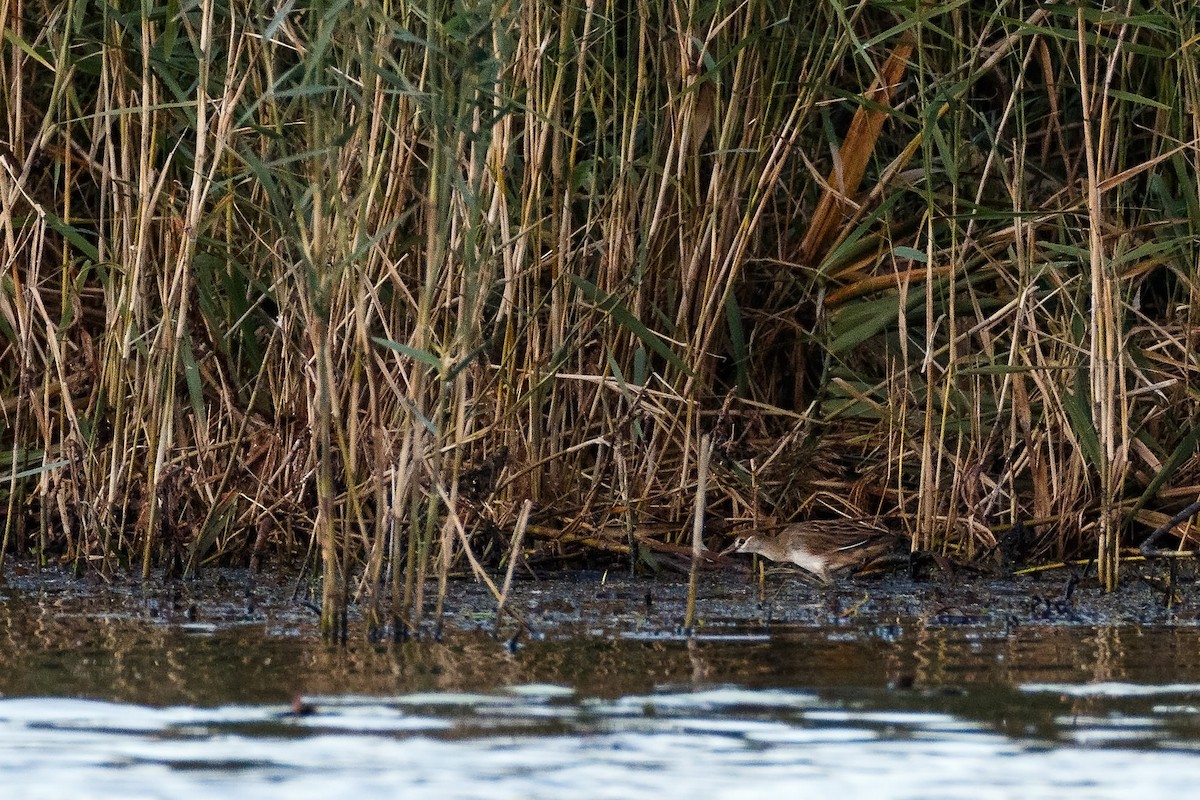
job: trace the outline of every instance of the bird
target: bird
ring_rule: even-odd
[[[773,561],[794,563],[829,584],[831,573],[850,567],[860,566],[892,551],[897,547],[901,537],[872,520],[863,519],[810,520],[789,525],[776,535],[756,534],[739,537],[721,555],[736,553],[754,553]]]

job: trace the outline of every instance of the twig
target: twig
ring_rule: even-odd
[[[1197,500],[1186,507],[1165,523],[1153,531],[1142,543],[1138,548],[1142,553],[1148,555],[1159,555],[1158,551],[1153,547],[1156,542],[1177,525],[1200,511],[1200,500]]]

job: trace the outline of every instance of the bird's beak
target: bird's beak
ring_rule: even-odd
[[[730,546],[723,550],[717,554],[722,557],[730,555],[736,552],[737,544],[736,539]]]

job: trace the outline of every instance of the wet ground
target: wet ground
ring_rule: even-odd
[[[1118,592],[1103,593],[1085,565],[1001,578],[971,576],[915,581],[897,572],[867,577],[841,577],[825,586],[798,569],[783,566],[758,573],[743,568],[700,573],[693,634],[720,633],[732,628],[768,632],[777,626],[835,628],[840,625],[915,620],[930,626],[966,625],[1010,629],[1024,625],[1200,625],[1200,570],[1193,561],[1180,561],[1172,570],[1167,562],[1128,564]],[[319,616],[319,586],[279,574],[256,575],[241,569],[210,569],[189,580],[139,580],[129,576],[71,575],[67,570],[10,564],[0,591],[0,603],[44,607],[58,619],[139,619],[153,625],[206,629],[261,624],[268,635],[313,636]],[[533,580],[515,581],[499,618],[496,599],[484,584],[464,579],[450,581],[441,628],[432,614],[435,583],[427,586],[427,610],[416,629],[417,638],[435,637],[440,632],[487,632],[517,644],[544,639],[587,637],[674,636],[684,633],[688,587],[685,576],[632,577],[624,570],[566,572]],[[351,628],[361,628],[363,607],[351,602]]]
[[[1166,563],[1128,565],[1117,593],[1104,593],[1085,567],[1045,571],[1017,577],[958,577],[917,582],[900,575],[843,577],[825,586],[793,567],[777,567],[761,575],[744,569],[702,572],[697,586],[695,634],[731,627],[768,629],[777,625],[833,627],[855,621],[921,620],[926,625],[977,625],[1006,628],[1024,625],[1103,625],[1200,624],[1200,573],[1192,561],[1182,561],[1173,572]],[[253,575],[245,570],[207,570],[186,581],[141,580],[126,576],[71,575],[69,571],[11,564],[0,588],[0,602],[43,605],[61,619],[141,619],[156,625],[202,627],[260,624],[270,633],[311,637],[319,617],[319,586],[278,575]],[[624,570],[582,571],[514,583],[499,619],[496,600],[484,584],[464,579],[450,582],[444,609],[444,631],[486,631],[521,642],[529,639],[672,634],[683,632],[689,583],[681,576],[632,577]],[[432,612],[436,583],[426,587],[426,612],[416,628],[416,637],[433,636],[439,629]],[[362,619],[361,603],[351,602],[352,627]]]

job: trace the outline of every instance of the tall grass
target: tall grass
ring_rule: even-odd
[[[992,553],[999,533],[1021,520],[1039,535],[1027,557],[1095,553],[1105,585],[1114,586],[1122,539],[1151,529],[1200,494],[1197,357],[1200,98],[1197,13],[1190,3],[1068,8],[1032,3],[731,3],[257,2],[112,5],[83,0],[0,0],[0,218],[4,551],[98,567],[194,569],[206,562],[309,552],[322,567],[325,632],[344,636],[346,603],[357,598],[377,630],[405,631],[439,609],[448,576],[463,569],[490,583],[500,558],[569,561],[600,549],[654,567],[686,541],[702,435],[717,443],[705,493],[710,514],[737,521],[883,513],[902,521],[918,546],[970,559]],[[533,501],[522,553],[505,545],[524,502]]]

